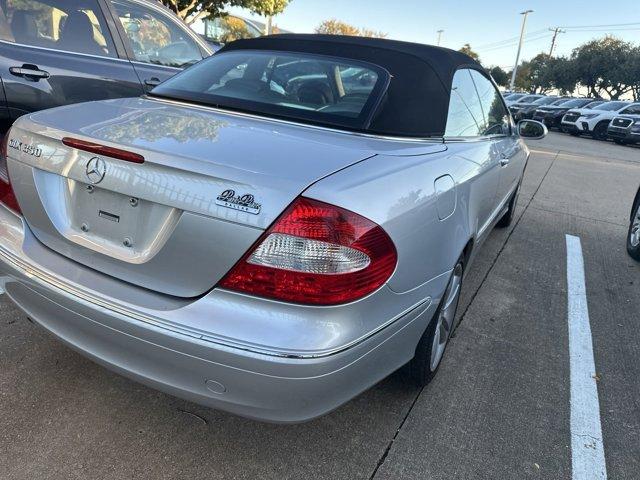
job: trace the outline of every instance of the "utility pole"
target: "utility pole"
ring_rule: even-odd
[[[442,29],[437,31],[438,35],[437,40],[437,46],[440,46],[441,44],[442,33],[445,31],[443,30]]]
[[[521,13],[523,16],[520,38],[517,53],[516,60],[512,74],[510,85],[510,89],[512,92],[515,86],[515,81],[520,58],[521,51],[523,42],[526,24],[527,17],[529,13],[533,13],[533,10],[527,10]]]
[[[553,53],[553,51],[555,47],[557,36],[560,33],[566,33],[566,30],[562,30],[559,26],[555,28],[549,28],[549,31],[553,31],[554,32],[549,53],[549,57],[551,57]]]

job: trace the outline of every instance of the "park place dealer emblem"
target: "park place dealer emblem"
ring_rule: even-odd
[[[227,189],[216,198],[216,204],[221,206],[256,215],[260,213],[261,208],[261,204],[255,202],[254,196],[250,194],[236,195],[235,191],[231,189]]]

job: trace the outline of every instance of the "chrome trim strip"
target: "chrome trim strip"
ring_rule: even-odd
[[[386,140],[417,143],[444,144],[444,137],[395,137],[362,132],[345,130],[295,121],[269,117],[262,115],[229,110],[198,104],[166,98],[144,95],[143,94],[142,98],[149,100],[189,107],[228,115],[286,124],[333,132],[342,134],[351,135]]]
[[[53,288],[63,294],[75,297],[82,302],[87,303],[89,307],[100,307],[133,320],[145,323],[167,331],[210,343],[226,349],[232,349],[274,357],[304,360],[328,357],[345,351],[367,340],[388,327],[406,315],[423,306],[426,311],[431,305],[432,299],[428,297],[400,313],[375,329],[343,346],[314,354],[296,353],[263,349],[232,342],[225,343],[214,337],[179,328],[174,325],[169,325],[153,317],[128,309],[108,300],[95,296],[67,283],[23,260],[0,246],[0,259],[26,276],[36,281],[46,288]]]
[[[70,51],[51,48],[31,45],[15,42],[0,39],[0,43],[4,43],[9,45],[35,49],[60,53],[75,55],[84,57],[95,58],[110,60],[129,63],[129,59],[125,58],[115,57],[100,55],[96,55],[77,52]]]

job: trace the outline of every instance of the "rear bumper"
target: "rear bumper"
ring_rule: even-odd
[[[435,311],[436,303],[428,299],[414,306],[382,329],[342,350],[319,356],[272,355],[241,346],[231,346],[216,342],[187,330],[181,332],[162,324],[144,321],[135,317],[126,308],[118,309],[71,291],[32,259],[15,252],[15,246],[23,243],[30,233],[27,228],[21,228],[22,221],[0,206],[0,268],[6,292],[13,302],[36,322],[68,345],[99,363],[119,373],[152,387],[197,403],[259,420],[288,423],[306,421],[331,411],[384,378],[409,360],[423,331]]]

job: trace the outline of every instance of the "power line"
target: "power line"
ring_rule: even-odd
[[[517,41],[495,47],[483,49],[473,49],[483,53],[486,53],[502,49],[513,47],[519,44]],[[545,33],[545,34],[530,38],[525,39],[523,42],[529,44],[541,40],[550,38],[554,35],[550,33]]]
[[[487,44],[481,45],[476,49],[481,49],[490,48],[494,46],[498,46],[502,44],[514,42],[515,41],[516,43],[519,39],[519,36],[518,36],[502,40]],[[541,30],[534,31],[529,33],[525,35],[525,38],[544,32],[546,32],[546,29],[539,29]]]
[[[632,22],[632,23],[610,24],[591,25],[569,26],[563,26],[559,28],[570,29],[590,28],[611,27],[620,27],[629,26],[640,25],[640,22]]]

